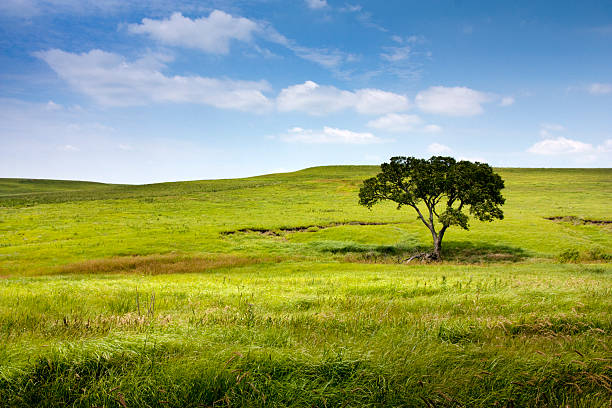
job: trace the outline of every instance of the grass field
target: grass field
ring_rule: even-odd
[[[403,264],[409,255],[431,244],[431,236],[412,212],[383,203],[370,211],[357,205],[359,182],[377,172],[374,166],[336,166],[242,179],[186,182],[136,186],[44,180],[0,179],[0,406],[164,407],[211,406],[478,406],[612,407],[612,222],[612,169],[497,169],[506,182],[505,220],[492,223],[472,223],[470,231],[449,230],[443,245],[443,263]]]

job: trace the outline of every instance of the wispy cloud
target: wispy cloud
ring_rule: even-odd
[[[565,131],[565,127],[559,124],[549,123],[543,123],[540,125],[540,129],[539,133],[542,138],[551,138],[553,135],[553,133]]]
[[[591,28],[590,31],[602,35],[612,35],[612,24],[608,25],[605,25]]]
[[[395,35],[390,38],[399,45],[383,47],[384,52],[380,54],[381,58],[389,62],[397,62],[404,61],[408,59],[412,56],[412,49],[413,45],[419,43],[423,41],[423,37],[412,35],[414,36],[403,37]]]
[[[326,0],[305,0],[308,7],[308,8],[313,9],[321,9],[327,7],[328,5]]]
[[[612,83],[593,83],[589,85],[588,85],[586,89],[590,94],[599,95],[604,94],[608,94],[612,93]]]
[[[411,132],[434,133],[440,132],[442,130],[440,126],[432,124],[425,125],[423,119],[416,115],[412,114],[405,114],[391,113],[370,121],[367,124],[367,126],[373,128],[390,132]]]
[[[369,69],[364,73],[356,76],[365,79],[370,79],[374,77],[382,77],[389,76],[401,79],[403,81],[413,81],[419,79],[422,74],[425,61],[431,59],[431,53],[422,49],[422,46],[426,41],[424,37],[420,35],[403,36],[395,35],[391,35],[390,38],[392,42],[388,45],[382,46],[380,51],[377,56],[377,60],[372,62]]]
[[[166,19],[157,20],[145,18],[138,24],[132,24],[128,26],[129,33],[147,35],[165,45],[196,49],[204,52],[216,54],[229,54],[232,42],[237,42],[249,44],[256,50],[267,56],[271,52],[257,45],[256,39],[280,45],[286,48],[298,57],[315,63],[327,69],[336,70],[343,64],[354,61],[358,58],[353,54],[341,51],[337,49],[308,47],[301,45],[278,32],[269,23],[232,15],[220,10],[213,10],[208,17],[203,17],[192,19],[176,12]]]
[[[336,10],[346,13],[350,13],[354,15],[356,20],[365,27],[374,29],[383,32],[388,32],[388,29],[384,27],[380,24],[374,21],[373,15],[371,12],[364,10],[363,6],[359,4],[350,4],[346,3],[344,7],[341,7]]]
[[[339,8],[339,11],[344,12],[358,12],[362,11],[363,7],[361,5],[357,4],[350,4],[346,3],[344,7]]]
[[[377,137],[371,133],[361,133],[348,130],[335,128],[326,126],[321,130],[314,130],[297,127],[290,129],[284,134],[279,137],[282,141],[294,143],[319,144],[351,144],[362,145],[380,143],[385,141]]]

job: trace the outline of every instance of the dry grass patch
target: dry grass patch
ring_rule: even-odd
[[[64,265],[56,269],[51,273],[58,274],[90,274],[123,273],[148,275],[171,274],[205,272],[211,270],[223,268],[230,268],[262,263],[275,263],[283,261],[280,257],[251,257],[223,254],[217,254],[195,257],[173,254],[157,254],[142,256],[125,256],[90,260]]]

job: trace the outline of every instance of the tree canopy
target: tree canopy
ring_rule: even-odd
[[[488,164],[463,160],[458,162],[453,157],[434,156],[429,159],[399,156],[391,158],[389,163],[381,163],[381,172],[374,177],[365,180],[359,192],[359,203],[369,208],[379,202],[388,200],[397,203],[398,209],[406,205],[416,210],[417,216],[432,233],[433,241],[433,252],[428,256],[433,259],[441,259],[441,243],[447,228],[456,225],[468,231],[470,215],[477,220],[490,222],[496,219],[503,219],[503,213],[500,207],[504,204],[505,200],[501,194],[504,184],[502,179]]]

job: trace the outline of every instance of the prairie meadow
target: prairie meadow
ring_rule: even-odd
[[[431,236],[411,210],[384,203],[370,210],[358,205],[357,194],[362,181],[378,172],[376,166],[331,166],[249,178],[140,185],[124,185],[46,180],[0,179],[0,406],[147,406],[151,407],[226,406],[505,406],[606,407],[612,405],[612,169],[495,169],[505,181],[505,219],[491,223],[471,222],[469,231],[450,229],[443,244],[441,263],[404,262],[414,252],[431,247]]]

